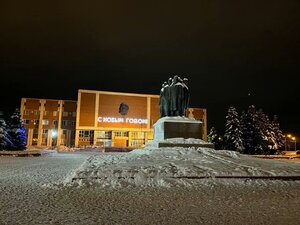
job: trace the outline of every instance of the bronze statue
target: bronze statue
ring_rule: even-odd
[[[162,117],[171,116],[185,116],[186,111],[188,107],[190,95],[189,97],[188,80],[187,78],[182,79],[178,76],[177,75],[172,78],[169,78],[168,82],[164,82],[160,94],[160,115],[162,119]]]
[[[159,101],[160,107],[160,113],[161,117],[163,117],[168,116],[169,112],[169,89],[168,91],[169,86],[168,86],[167,82],[164,82],[164,84],[162,86],[160,94],[160,103]]]

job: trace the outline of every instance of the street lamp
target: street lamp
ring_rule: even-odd
[[[296,137],[295,137],[290,134],[288,134],[284,136],[285,138],[285,151],[287,151],[287,145],[288,141],[289,143],[293,142],[295,145],[295,152],[297,149],[297,144]],[[290,144],[289,146],[289,151],[290,149]]]

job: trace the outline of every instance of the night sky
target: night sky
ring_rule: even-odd
[[[0,109],[8,114],[14,107],[19,107],[21,97],[51,98],[58,99],[77,99],[77,89],[88,89],[140,93],[159,94],[161,84],[171,76],[177,75],[190,78],[191,106],[208,108],[208,127],[214,126],[222,133],[224,128],[227,109],[233,103],[240,111],[245,110],[251,103],[271,116],[278,114],[283,131],[300,135],[300,95],[298,89],[300,82],[300,0],[229,1],[219,0],[176,1],[172,0],[164,1],[126,1],[122,0],[62,1],[2,0],[0,10],[0,72],[1,76],[0,97]]]

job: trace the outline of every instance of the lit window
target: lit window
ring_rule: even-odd
[[[128,137],[128,132],[124,131],[116,131],[115,134],[116,137]]]
[[[97,138],[100,139],[111,139],[112,137],[112,132],[110,131],[98,131],[98,133]]]
[[[23,121],[24,126],[25,125],[29,125],[30,121],[31,120],[26,119],[24,120]]]
[[[90,142],[90,145],[92,141],[93,143],[94,131],[86,130],[88,131],[79,131],[79,141],[82,142]]]
[[[79,137],[90,137],[91,133],[91,131],[80,131],[79,133]]]
[[[49,120],[43,120],[42,123],[42,125],[49,125]]]
[[[142,140],[133,140],[130,142],[132,147],[141,147],[146,143]]]
[[[58,112],[57,111],[53,111],[53,115],[55,118],[58,114]]]
[[[132,139],[144,139],[145,137],[145,133],[143,132],[132,132],[131,135]]]

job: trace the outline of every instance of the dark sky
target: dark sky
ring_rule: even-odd
[[[246,109],[250,103],[262,109],[271,116],[277,113],[284,131],[300,134],[299,86],[300,74],[300,0],[233,1],[215,0],[177,1],[173,0],[129,1],[120,0],[62,1],[2,0],[0,10],[0,71],[1,77],[0,108],[6,112],[19,105],[21,97],[77,99],[77,88],[140,93],[158,94],[163,81],[176,74],[190,78],[191,106],[208,108],[209,127],[215,126],[222,131],[228,106],[233,103],[240,111]]]

